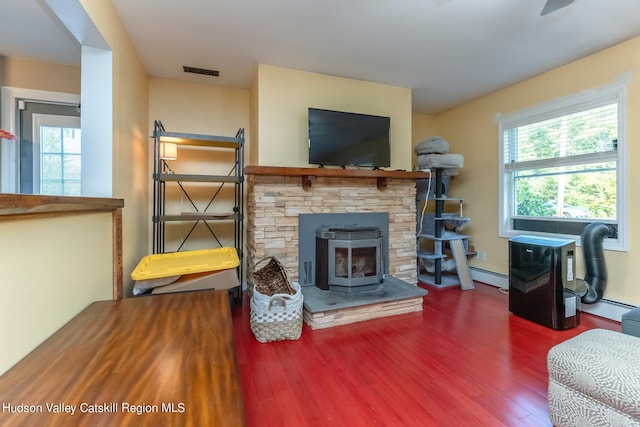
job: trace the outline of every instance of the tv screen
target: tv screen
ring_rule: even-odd
[[[379,168],[390,166],[390,117],[377,116],[312,108],[308,108],[309,164],[344,166],[348,165]]]

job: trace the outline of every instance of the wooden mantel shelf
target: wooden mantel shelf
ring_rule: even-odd
[[[245,175],[252,175],[285,176],[300,176],[302,181],[302,185],[304,189],[310,188],[313,181],[317,177],[348,178],[376,178],[378,190],[386,187],[389,179],[397,179],[412,180],[429,178],[430,172],[414,171],[391,170],[355,169],[331,168],[304,168],[292,167],[260,166],[250,165],[245,167]]]
[[[43,217],[53,217],[63,215],[108,212],[112,212],[113,284],[113,299],[121,299],[123,295],[123,270],[122,247],[122,210],[124,206],[124,199],[88,197],[50,196],[44,195],[10,194],[0,194],[0,220],[16,220]]]

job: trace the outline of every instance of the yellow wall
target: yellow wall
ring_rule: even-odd
[[[437,135],[437,119],[435,115],[420,113],[412,113],[412,147],[414,147],[421,142],[430,136]],[[414,165],[414,169],[417,169],[417,157],[412,149],[411,151],[412,155],[412,165]]]
[[[76,94],[80,94],[80,67],[76,66],[56,64],[20,58],[8,57],[4,57],[4,61],[0,61],[0,85],[21,88]]]
[[[111,214],[93,214],[89,215],[72,215],[46,219],[0,220],[0,322],[3,326],[0,330],[0,375],[93,301],[110,299],[112,295]]]
[[[498,128],[494,120],[496,113],[506,114],[564,96],[575,94],[585,90],[632,78],[628,93],[628,193],[620,196],[628,199],[629,227],[629,249],[627,253],[607,251],[605,255],[609,277],[605,298],[634,305],[640,305],[640,287],[638,283],[636,266],[640,264],[640,254],[635,244],[640,238],[640,229],[635,225],[633,215],[640,207],[640,198],[634,190],[639,185],[640,170],[634,166],[634,160],[640,159],[640,150],[635,142],[640,140],[640,122],[636,119],[640,113],[640,37],[509,87],[437,115],[437,131],[450,143],[451,151],[465,155],[464,168],[451,184],[451,191],[454,195],[465,199],[465,214],[473,218],[465,230],[471,235],[477,250],[486,251],[486,262],[471,259],[472,266],[504,274],[508,274],[508,239],[498,237]],[[577,277],[585,277],[581,253],[578,253]]]
[[[257,72],[254,76],[250,90],[250,112],[251,120],[250,124],[251,134],[251,139],[248,146],[245,152],[245,165],[254,165],[258,164],[258,151],[257,136],[259,132],[258,113],[258,101],[259,81],[258,83]]]
[[[219,86],[196,84],[164,79],[150,78],[149,83],[149,136],[153,131],[153,120],[162,120],[167,131],[192,133],[201,134],[234,136],[239,128],[245,128],[245,133],[249,132],[250,120],[249,89],[224,88]]]
[[[295,70],[260,64],[257,73],[257,157],[251,159],[253,164],[265,166],[279,166],[304,167],[308,166],[308,122],[307,116],[309,107],[387,116],[391,116],[391,169],[411,169],[411,93],[410,89]]]

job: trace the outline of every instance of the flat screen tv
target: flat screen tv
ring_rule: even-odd
[[[355,166],[381,168],[390,166],[390,117],[379,116],[329,110],[308,108],[309,164],[341,166]]]

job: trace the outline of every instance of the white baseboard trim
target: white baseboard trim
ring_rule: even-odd
[[[491,271],[479,269],[474,267],[470,267],[471,276],[473,280],[490,285],[502,288],[508,288],[509,286],[508,276],[503,274],[496,273]]]
[[[606,299],[604,299],[594,304],[581,304],[581,311],[587,313],[615,321],[620,322],[623,314],[636,307],[634,306]],[[472,280],[501,288],[508,288],[509,286],[507,275],[497,273],[472,267],[470,267]]]
[[[581,311],[601,317],[620,322],[622,321],[622,315],[636,307],[629,305],[602,298],[603,299],[594,304],[581,304]]]

